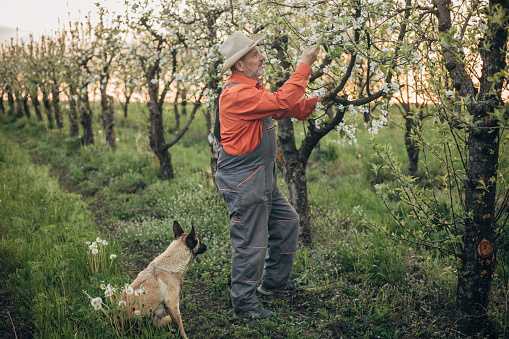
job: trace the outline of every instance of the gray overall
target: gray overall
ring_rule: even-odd
[[[260,143],[253,152],[243,155],[230,155],[219,147],[218,169],[216,175],[217,184],[228,208],[231,222],[230,235],[233,246],[232,261],[232,280],[231,293],[233,308],[237,311],[245,312],[256,308],[260,305],[255,293],[257,284],[262,282],[270,286],[277,287],[285,285],[288,281],[291,269],[297,248],[299,217],[277,185],[275,162],[276,146],[275,127],[272,118],[263,118],[263,135]]]

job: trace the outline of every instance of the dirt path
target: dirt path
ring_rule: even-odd
[[[31,327],[24,322],[20,312],[16,311],[13,303],[11,290],[9,282],[7,280],[8,272],[6,272],[0,267],[0,339],[14,338],[21,339],[33,338],[31,331]]]

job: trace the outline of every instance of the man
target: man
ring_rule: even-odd
[[[264,73],[263,63],[265,59],[256,46],[264,38],[264,34],[257,34],[249,38],[241,32],[235,32],[219,48],[225,60],[221,75],[229,69],[233,72],[227,80],[219,100],[219,113],[216,117],[215,135],[220,142],[216,179],[221,193],[227,204],[231,221],[230,235],[233,246],[231,296],[235,315],[252,319],[263,319],[271,317],[272,312],[261,308],[255,292],[259,282],[258,291],[266,295],[294,289],[294,282],[288,280],[297,248],[299,217],[277,185],[275,164],[276,146],[275,126],[272,119],[295,118],[303,120],[312,114],[317,102],[327,100],[329,93],[318,97],[303,99],[312,64],[316,61],[320,46],[307,48],[302,55],[301,62],[289,80],[276,93],[271,93],[262,86],[260,78]]]

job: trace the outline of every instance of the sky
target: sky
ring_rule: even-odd
[[[99,0],[0,0],[1,4],[0,25],[0,43],[10,39],[16,35],[16,28],[18,28],[18,36],[21,38],[27,38],[30,33],[39,36],[44,33],[49,34],[53,30],[58,29],[58,22],[67,24],[70,15],[71,21],[83,21],[90,11],[93,21],[96,11],[95,3]],[[100,0],[102,5],[109,9],[112,12],[123,13],[124,5],[124,0]]]

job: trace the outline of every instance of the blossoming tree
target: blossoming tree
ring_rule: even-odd
[[[306,167],[312,151],[322,138],[330,132],[339,131],[355,142],[356,118],[371,113],[370,105],[377,104],[382,106],[380,114],[372,117],[367,127],[373,133],[377,133],[380,127],[386,124],[388,113],[387,97],[400,88],[394,76],[396,67],[414,63],[416,58],[412,48],[420,43],[419,37],[408,34],[419,21],[416,4],[409,0],[404,2],[400,1],[338,1],[333,3],[321,2],[295,1],[291,4],[267,3],[267,12],[272,14],[274,23],[267,32],[272,41],[271,48],[266,51],[273,70],[268,78],[270,83],[276,84],[275,89],[284,82],[298,62],[299,55],[298,50],[304,45],[323,44],[325,52],[320,64],[313,72],[309,80],[312,95],[319,95],[330,89],[332,102],[327,108],[319,105],[318,110],[322,109],[329,114],[316,114],[304,124],[305,137],[297,148],[294,132],[295,122],[284,118],[278,125],[278,166],[282,171],[287,185],[289,200],[299,213],[301,220],[301,241],[305,244],[311,244],[311,214],[308,200],[307,189]]]
[[[505,132],[508,119],[506,101],[503,97],[503,89],[507,87],[507,52],[509,13],[509,1],[492,1],[480,2],[435,0],[423,8],[423,16],[432,29],[415,32],[427,38],[430,47],[422,51],[427,54],[425,68],[433,75],[427,82],[427,98],[434,105],[429,119],[438,137],[429,141],[416,125],[413,131],[414,137],[425,156],[434,156],[439,162],[441,175],[433,177],[429,176],[430,188],[425,190],[414,178],[401,173],[397,160],[384,147],[374,147],[401,185],[395,189],[381,184],[375,188],[399,225],[396,232],[389,232],[386,227],[380,228],[393,237],[428,247],[457,259],[458,284],[457,289],[457,329],[463,335],[468,337],[486,334],[491,286],[498,254],[508,243],[502,239],[507,235],[506,215],[509,192],[507,188],[507,168],[500,168],[500,157],[507,139]],[[389,196],[407,205],[409,219],[405,220],[391,209],[388,203]],[[429,162],[425,159],[424,164],[429,172]]]

